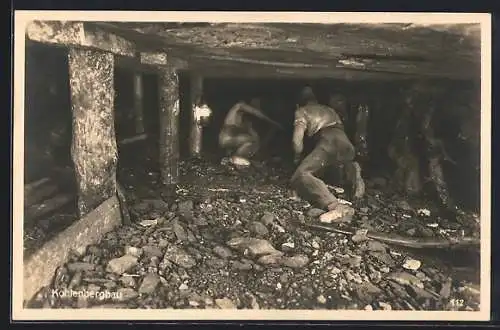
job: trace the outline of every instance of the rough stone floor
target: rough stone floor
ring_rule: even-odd
[[[52,285],[39,293],[32,303],[32,307],[63,308],[180,308],[297,309],[426,310],[479,310],[479,253],[461,251],[459,259],[454,252],[417,251],[384,244],[374,240],[359,240],[340,234],[305,230],[295,223],[317,221],[318,210],[310,207],[307,202],[291,198],[286,185],[291,172],[278,159],[243,174],[231,171],[217,163],[195,161],[181,165],[182,184],[177,187],[178,201],[164,201],[158,174],[146,171],[122,171],[134,222],[107,234],[98,244],[73,253],[66,265],[57,271]],[[365,199],[354,205],[356,213],[349,226],[415,237],[434,237],[459,234],[472,235],[478,233],[478,217],[468,213],[459,221],[449,221],[435,216],[437,211],[429,202],[405,199],[391,193],[385,181],[381,178],[368,181]],[[64,297],[51,294],[52,289],[94,292],[109,292],[108,297]]]

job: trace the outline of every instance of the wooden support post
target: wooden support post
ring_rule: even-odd
[[[71,98],[73,117],[73,138],[71,152],[75,170],[78,193],[78,208],[79,216],[82,217],[106,200],[116,194],[116,183],[117,149],[114,122],[114,88],[113,73],[114,63],[113,54],[100,51],[69,48],[69,67]]]
[[[136,131],[137,134],[141,134],[144,133],[143,110],[143,77],[141,72],[135,72],[133,80],[134,86],[134,115]]]
[[[191,107],[190,120],[190,133],[189,138],[190,156],[196,157],[200,155],[202,147],[202,133],[203,129],[202,126],[195,117],[195,111],[196,107],[201,106],[203,90],[203,78],[198,75],[192,75],[190,81],[190,94],[191,98],[190,103]]]
[[[178,183],[179,175],[178,165],[179,159],[179,144],[178,135],[179,113],[179,89],[178,76],[176,70],[172,67],[163,67],[159,69],[159,111],[160,135],[159,148],[160,171],[163,184],[169,186],[173,186]]]

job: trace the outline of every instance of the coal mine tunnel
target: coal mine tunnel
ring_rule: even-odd
[[[92,48],[56,45],[33,33],[33,41],[26,41],[24,195],[24,257],[28,262],[24,278],[35,278],[24,293],[31,298],[40,286],[56,286],[51,274],[69,259],[89,264],[95,256],[80,257],[60,251],[82,230],[95,238],[83,245],[107,251],[98,263],[123,253],[123,246],[151,244],[157,237],[145,237],[144,230],[152,233],[164,221],[169,244],[197,244],[200,237],[218,246],[240,234],[249,232],[283,247],[296,246],[285,255],[302,264],[298,251],[311,257],[311,240],[335,250],[343,239],[320,239],[322,228],[298,230],[286,221],[292,218],[302,223],[322,214],[310,202],[292,195],[290,180],[295,168],[292,142],[295,112],[301,90],[306,86],[311,87],[319,103],[333,107],[341,113],[346,134],[359,152],[363,147],[358,144],[360,134],[366,137],[365,157],[357,156],[366,192],[360,200],[351,202],[357,212],[351,222],[377,235],[374,240],[397,242],[410,250],[399,250],[399,256],[419,259],[434,270],[421,276],[430,276],[437,285],[432,289],[441,295],[446,271],[453,273],[456,281],[478,282],[479,257],[474,252],[470,258],[464,252],[457,261],[446,252],[425,251],[423,242],[439,240],[452,232],[476,239],[480,198],[480,83],[469,76],[451,77],[439,71],[425,77],[412,73],[391,73],[367,70],[346,74],[293,67],[285,74],[278,74],[266,64],[226,63],[221,60],[191,58],[193,67],[175,64],[175,71],[159,57],[143,58],[150,51],[113,53],[123,44],[102,52]],[[219,145],[219,134],[229,110],[239,102],[248,103],[258,97],[261,111],[282,126],[282,131],[257,118],[249,117],[261,140],[261,145],[248,169],[239,169],[223,162],[227,155]],[[201,129],[201,137],[196,144],[200,153],[193,154],[195,93],[198,104],[206,105],[212,112]],[[344,199],[345,179],[335,167],[319,174],[340,199]],[[389,255],[388,250],[370,252],[370,268],[380,262],[390,264],[397,254]],[[460,209],[456,213],[444,212],[443,195]],[[364,110],[368,115],[366,129],[360,132],[359,117]],[[343,107],[331,103],[331,95],[342,95]],[[304,153],[314,148],[314,139],[306,139]],[[44,256],[60,253],[42,266]],[[271,223],[264,219],[270,214],[278,221]],[[279,58],[278,50],[271,50],[269,56]],[[147,49],[151,45],[139,43],[136,36],[130,38]],[[354,246],[351,254],[364,254]],[[420,254],[410,249],[418,244]],[[299,272],[303,265],[289,267]],[[394,232],[406,238],[393,238]],[[270,227],[262,229],[256,221]],[[202,80],[201,89],[193,88]]]
[[[341,93],[347,99],[348,119],[344,125],[351,141],[354,137],[356,108],[362,102],[369,105],[370,113],[367,135],[369,150],[369,159],[363,166],[363,177],[367,179],[378,177],[391,178],[396,167],[387,154],[387,150],[404,103],[403,91],[413,84],[414,80],[376,81],[353,81],[326,79],[296,79],[248,79],[208,78],[204,80],[203,98],[213,112],[209,125],[203,129],[203,156],[217,162],[225,155],[218,145],[218,136],[223,121],[228,111],[235,103],[257,97],[261,98],[261,108],[270,117],[283,125],[285,131],[279,131],[258,119],[252,118],[264,143],[256,158],[263,160],[276,157],[291,165],[293,155],[291,142],[294,113],[299,91],[305,86],[312,86],[320,103],[327,104],[331,93]],[[75,217],[76,194],[71,155],[71,137],[72,121],[68,74],[67,53],[64,49],[35,44],[30,44],[27,49],[26,109],[25,116],[27,131],[25,142],[25,179],[28,184],[42,184],[48,186],[41,194],[26,202],[35,206],[44,198],[49,198],[49,206],[40,210],[33,207],[34,217],[50,215],[66,219],[62,224],[69,225],[68,218]],[[438,110],[433,120],[436,133],[444,143],[447,152],[455,163],[443,162],[444,172],[452,197],[464,208],[477,212],[479,203],[479,156],[474,146],[459,137],[464,116],[470,116],[469,125],[474,124],[479,131],[478,120],[473,115],[474,110],[470,109],[477,86],[467,81],[454,81],[449,80],[433,81],[444,90],[439,100]],[[134,73],[126,68],[114,67],[115,92],[115,126],[119,157],[119,168],[140,168],[155,172],[159,171],[158,156],[158,77],[153,73],[143,73],[143,119],[144,139],[133,140],[138,135],[134,109]],[[189,160],[189,117],[190,79],[188,73],[181,73],[179,77],[180,111],[179,147],[181,159]],[[413,145],[415,152],[423,153],[423,146]],[[421,165],[425,169],[425,157],[420,157]]]
[[[284,131],[280,131],[259,119],[251,118],[264,143],[255,157],[262,160],[277,157],[291,165],[293,156],[292,141],[294,112],[298,98],[298,94],[303,86],[312,86],[320,103],[328,104],[331,93],[340,93],[347,98],[348,119],[345,124],[350,140],[354,139],[356,108],[362,102],[368,104],[370,113],[367,135],[369,150],[369,157],[363,168],[363,176],[367,178],[381,177],[390,178],[395,169],[393,161],[389,158],[387,150],[400,114],[404,105],[403,92],[413,84],[415,80],[375,81],[362,82],[326,79],[241,79],[207,78],[204,82],[203,98],[213,112],[209,125],[204,127],[202,140],[203,157],[216,161],[225,156],[218,144],[218,136],[227,112],[236,103],[242,101],[248,102],[254,97],[260,98],[261,109],[273,119],[280,122],[284,127]],[[445,80],[433,81],[448,92],[441,97],[433,122],[438,138],[444,141],[446,151],[454,162],[444,162],[444,172],[453,198],[466,209],[477,211],[479,204],[479,174],[477,170],[479,155],[469,144],[459,138],[462,118],[456,110],[468,106],[469,100],[457,99],[457,95],[471,95],[478,87],[469,82]],[[118,140],[134,135],[133,96],[132,73],[125,70],[116,70],[116,104],[117,118],[116,123]],[[157,109],[157,81],[154,75],[145,75],[144,84],[145,88],[144,107],[146,130],[149,136],[146,148],[152,152],[148,157],[156,157],[157,147],[154,143],[158,140]],[[188,74],[181,74],[179,79],[181,102],[179,141],[181,159],[189,160],[190,104],[186,100],[190,99],[190,82]],[[130,145],[130,158],[123,154],[121,161],[125,164],[127,158],[137,162],[137,154],[143,147],[144,143]],[[423,146],[416,143],[413,147],[416,153],[424,154]],[[426,159],[420,155],[419,159],[422,169],[426,167]],[[411,126],[412,134],[417,135],[416,126]],[[477,119],[470,118],[471,123],[478,124]],[[306,148],[313,146],[306,139]],[[124,132],[128,127],[128,135]]]

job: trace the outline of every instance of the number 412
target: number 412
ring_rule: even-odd
[[[464,299],[451,299],[450,301],[450,305],[454,307],[463,307],[464,305]]]

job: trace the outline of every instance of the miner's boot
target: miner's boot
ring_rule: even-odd
[[[324,223],[341,222],[350,222],[355,212],[353,208],[346,204],[340,203],[338,200],[328,205],[328,211],[319,217],[320,222]]]
[[[250,167],[251,163],[248,159],[238,156],[232,156],[231,159],[231,163],[239,170],[245,169]]]

